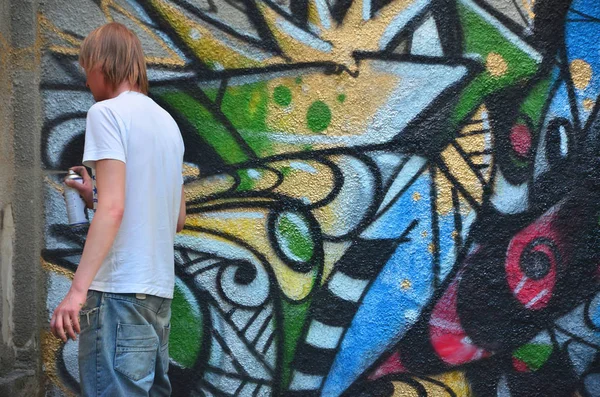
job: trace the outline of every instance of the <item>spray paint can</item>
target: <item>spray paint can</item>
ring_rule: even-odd
[[[66,203],[68,219],[69,225],[74,226],[88,224],[89,222],[86,211],[86,205],[84,200],[76,189],[70,187],[65,184],[64,195]],[[66,179],[75,181],[78,183],[83,183],[83,178],[72,170],[69,170]]]

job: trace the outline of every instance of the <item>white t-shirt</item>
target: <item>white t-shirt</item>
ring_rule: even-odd
[[[88,110],[83,164],[92,168],[94,181],[94,209],[98,200],[95,182],[95,162],[104,159],[114,159],[126,163],[126,184],[124,212],[121,225],[111,248],[90,287],[95,290],[116,293],[144,293],[172,299],[174,286],[174,241],[180,207],[184,145],[178,126],[170,115],[146,95],[127,90],[115,98],[96,103]]]

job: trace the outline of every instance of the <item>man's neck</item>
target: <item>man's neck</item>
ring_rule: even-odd
[[[129,82],[125,81],[124,81],[112,92],[109,99],[115,98],[124,92],[128,91],[141,92],[137,86],[136,84],[132,86]]]

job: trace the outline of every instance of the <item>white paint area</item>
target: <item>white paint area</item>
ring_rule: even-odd
[[[394,180],[387,192],[378,209],[377,214],[379,214],[402,190],[406,188],[408,184],[415,176],[423,171],[423,168],[426,164],[426,159],[418,156],[412,156],[403,167]]]
[[[368,284],[369,280],[360,280],[352,278],[338,271],[332,277],[328,283],[329,290],[335,295],[347,301],[358,302]]]
[[[323,349],[331,349],[336,348],[345,328],[326,325],[316,320],[312,320],[306,338],[307,343],[315,347]]]
[[[535,305],[539,300],[546,296],[549,292],[547,289],[544,289],[528,302],[525,306],[528,309]]]
[[[430,0],[417,0],[397,15],[391,22],[383,33],[379,42],[379,49],[384,50],[390,43],[406,26],[411,20],[421,13],[430,2]]]
[[[323,376],[305,374],[296,370],[293,374],[289,389],[293,391],[310,390],[315,390],[319,388],[323,380]]]
[[[529,191],[527,182],[519,185],[513,185],[507,181],[500,170],[497,171],[494,183],[494,192],[491,198],[491,201],[495,208],[499,211],[506,214],[516,214],[526,211],[528,207],[528,197]]]
[[[432,56],[443,56],[443,49],[440,40],[438,31],[435,20],[431,16],[414,32],[411,43],[411,54],[415,55]]]

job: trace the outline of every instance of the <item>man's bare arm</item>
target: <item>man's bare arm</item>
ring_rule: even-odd
[[[79,310],[85,302],[88,289],[112,245],[121,224],[124,209],[125,197],[125,164],[117,160],[101,160],[96,162],[96,184],[98,199],[97,209],[88,232],[82,256],[70,289],[65,298],[55,310],[50,325],[54,335],[66,341],[67,335],[75,339],[75,332],[80,333],[79,318]]]
[[[182,184],[181,200],[180,205],[180,209],[178,218],[177,227],[176,231],[179,232],[183,230],[185,224],[186,212],[186,207],[185,194],[184,189]]]

